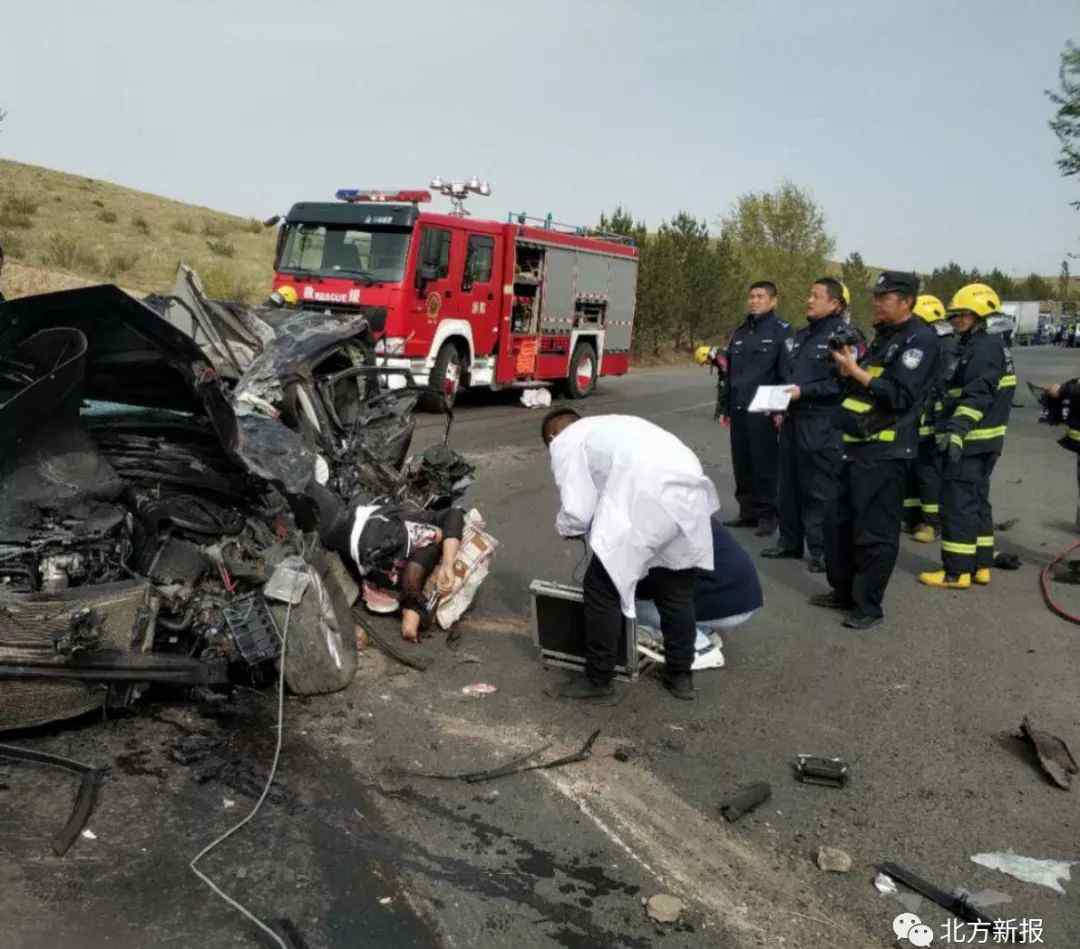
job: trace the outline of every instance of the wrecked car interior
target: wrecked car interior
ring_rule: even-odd
[[[350,682],[358,660],[351,612],[358,586],[340,559],[298,528],[290,504],[313,480],[341,497],[439,510],[462,497],[472,470],[445,442],[410,458],[419,389],[410,383],[392,390],[371,356],[381,314],[333,314],[207,300],[194,273],[182,266],[174,294],[137,300],[111,284],[30,297],[7,303],[0,316],[0,628],[0,732],[68,718],[96,709],[127,706],[155,683],[213,691],[237,683],[259,687],[275,680],[283,629],[292,619],[284,684],[296,695],[338,691]]]

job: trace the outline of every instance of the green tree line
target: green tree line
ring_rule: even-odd
[[[869,327],[872,286],[881,270],[866,264],[860,252],[852,252],[838,265],[832,261],[836,241],[828,234],[826,214],[807,190],[787,181],[771,192],[751,192],[740,196],[711,230],[707,221],[682,210],[652,230],[623,205],[602,216],[597,230],[633,238],[640,252],[634,343],[635,354],[657,356],[669,352],[690,352],[697,344],[718,342],[744,318],[747,287],[754,280],[772,280],[780,294],[779,314],[800,325],[808,289],[814,280],[827,274],[839,277],[850,290],[852,318],[865,327]],[[983,273],[951,261],[922,275],[922,292],[934,294],[947,303],[959,287],[972,282],[990,283],[1003,299],[1070,300],[1069,262],[1063,262],[1061,276],[1055,281],[1033,273],[1018,281],[997,267]]]

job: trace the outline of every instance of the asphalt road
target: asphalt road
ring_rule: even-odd
[[[581,551],[554,536],[557,503],[538,429],[540,415],[518,405],[514,393],[470,397],[460,406],[451,443],[477,463],[479,479],[469,495],[501,543],[494,569],[452,650],[438,633],[415,651],[434,660],[426,672],[406,670],[370,649],[350,690],[331,697],[287,702],[285,745],[276,793],[251,825],[206,861],[212,875],[261,915],[288,919],[307,946],[867,946],[896,944],[890,924],[905,904],[873,889],[874,864],[897,861],[947,889],[996,890],[1011,897],[993,915],[1042,920],[1042,944],[1061,949],[1080,945],[1080,878],[1064,884],[1066,896],[972,864],[972,854],[1011,850],[1028,857],[1080,860],[1080,792],[1050,787],[1011,735],[1025,713],[1080,751],[1080,629],[1050,614],[1038,593],[1038,566],[1077,540],[1075,460],[1059,448],[1022,384],[993,491],[996,521],[1020,519],[998,542],[1025,562],[1018,572],[996,571],[990,588],[948,593],[921,588],[915,576],[936,563],[937,549],[904,538],[882,628],[857,634],[805,601],[825,583],[794,561],[759,561],[766,597],[765,610],[726,641],[726,669],[697,674],[697,703],[673,701],[650,676],[622,688],[619,706],[583,709],[550,699],[530,640],[528,584],[534,577],[571,582]],[[269,699],[244,694],[235,711],[213,717],[201,708],[149,705],[136,715],[33,733],[26,742],[114,766],[91,826],[98,838],[80,841],[63,860],[49,856],[45,841],[71,803],[66,779],[8,766],[0,774],[0,947],[258,945],[255,931],[186,872],[187,859],[253,803],[241,773],[198,784],[191,770],[168,759],[168,746],[187,729],[220,737],[240,769],[262,778],[273,751],[273,707]],[[639,414],[669,429],[694,448],[730,508],[733,480],[726,432],[712,422],[713,380],[701,369],[644,371],[603,383],[584,410]],[[407,775],[408,770],[452,772],[490,767],[551,741],[550,756],[573,750],[596,728],[602,733],[590,761],[478,785]],[[844,756],[852,781],[842,790],[800,785],[790,766],[799,752]],[[1077,374],[1080,353],[1039,348],[1016,353],[1020,379],[1047,383]],[[734,826],[720,819],[716,804],[733,789],[755,780],[772,783],[770,802]],[[683,925],[658,928],[643,913],[642,898],[672,892],[688,903]],[[813,862],[820,845],[842,847],[854,860],[848,874],[824,873]],[[914,911],[934,926],[940,946],[947,914],[924,901]],[[1080,590],[1057,583],[1054,596],[1080,614]],[[460,688],[479,680],[499,687],[493,696],[468,698]],[[418,447],[440,436],[437,418],[422,421]],[[633,746],[630,762],[611,757],[618,745]],[[766,542],[739,534],[755,556]]]

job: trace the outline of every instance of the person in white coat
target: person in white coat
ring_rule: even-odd
[[[563,406],[548,413],[542,424],[542,436],[550,451],[552,470],[561,501],[555,527],[562,537],[587,536],[593,553],[583,583],[586,631],[584,680],[568,683],[555,691],[561,697],[603,701],[614,696],[613,678],[623,617],[635,617],[635,597],[654,601],[659,612],[665,652],[664,684],[678,699],[694,699],[692,672],[695,636],[694,587],[697,570],[713,570],[713,544],[710,515],[720,507],[716,491],[695,454],[675,436],[646,420],[630,416],[613,415],[582,418],[575,410]]]

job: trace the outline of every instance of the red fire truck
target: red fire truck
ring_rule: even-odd
[[[488,194],[487,185],[443,184],[437,178],[431,185],[451,197],[456,211],[446,214],[420,212],[420,204],[431,201],[430,191],[339,190],[337,202],[297,203],[291,208],[280,230],[275,261],[274,290],[305,308],[366,314],[377,332],[376,352],[383,365],[410,370],[417,382],[445,393],[451,403],[462,387],[521,387],[546,382],[563,383],[571,396],[581,398],[592,392],[598,375],[620,375],[628,372],[635,305],[638,253],[631,241],[516,215],[504,223],[467,218],[462,203],[467,191]],[[403,376],[388,376],[389,385],[404,385]]]

